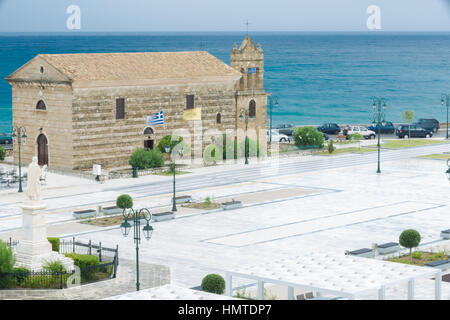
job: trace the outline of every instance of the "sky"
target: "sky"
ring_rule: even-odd
[[[450,31],[450,0],[225,0],[80,0],[0,0],[0,32],[128,32],[199,31],[203,32],[232,31],[242,31],[246,29],[245,22],[249,20],[249,31],[368,31],[366,24],[369,15],[365,12],[370,5],[378,5],[381,10],[381,31]],[[81,11],[81,23],[79,31],[67,29],[66,21],[70,15],[65,12],[70,5],[78,5]]]

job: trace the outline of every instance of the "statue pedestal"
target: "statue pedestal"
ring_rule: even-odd
[[[47,239],[46,225],[45,220],[45,215],[42,211],[46,208],[46,204],[42,202],[29,202],[21,205],[23,218],[23,236],[18,245],[16,255],[16,267],[24,267],[33,271],[39,271],[49,261],[59,260],[63,263],[67,270],[73,270],[74,268],[73,261],[65,256],[53,251],[51,245]]]

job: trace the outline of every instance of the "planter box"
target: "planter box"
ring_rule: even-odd
[[[123,212],[123,209],[119,208],[115,206],[111,206],[113,207],[106,207],[102,208],[102,211],[103,215],[108,215],[119,214]]]
[[[349,254],[350,255],[361,257],[366,257],[370,258],[373,257],[373,250],[366,248],[361,248],[363,249],[353,250],[355,251],[350,251]]]
[[[96,210],[91,209],[89,210],[75,211],[73,212],[73,216],[74,218],[79,219],[95,217],[97,212]]]
[[[448,260],[437,260],[439,261],[435,261],[425,264],[425,266],[430,267],[436,268],[438,269],[445,270],[450,268],[450,261]]]
[[[440,236],[442,237],[440,238],[446,239],[450,239],[450,229],[446,230],[441,231]]]
[[[396,252],[400,250],[400,245],[399,247],[398,243],[390,242],[391,243],[387,243],[378,245],[378,253],[381,254],[387,254]]]
[[[153,219],[156,223],[157,222],[174,219],[175,218],[175,214],[174,213],[170,211],[171,212],[165,212],[152,214],[152,221]]]
[[[175,198],[175,200],[176,204],[180,204],[187,203],[192,201],[192,196],[188,195],[184,196],[180,196]],[[173,199],[172,197],[172,201],[173,203]]]
[[[240,201],[233,201],[229,202],[221,203],[221,208],[224,210],[231,210],[239,208],[243,207],[242,206],[242,202]]]

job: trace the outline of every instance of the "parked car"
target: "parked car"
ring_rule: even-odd
[[[12,144],[13,142],[11,135],[4,133],[0,133],[0,144]]]
[[[369,126],[366,128],[373,131],[376,133],[378,133],[379,132],[378,130],[380,129],[380,133],[386,134],[390,134],[395,133],[395,127],[392,122],[385,122],[385,124],[380,126],[380,128],[379,128],[378,124]]]
[[[272,129],[272,142],[286,143],[287,141],[288,143],[291,141],[291,137],[286,135],[279,132],[278,129]],[[269,134],[269,130],[267,130],[267,140],[268,142],[270,138]]]
[[[347,139],[353,134],[357,133],[362,135],[365,139],[375,139],[376,135],[377,134],[373,131],[368,129],[368,128],[361,126],[350,126],[345,129],[347,129],[346,132]]]
[[[417,123],[413,123],[416,125],[420,127],[433,132],[437,132],[440,128],[440,124],[438,120],[434,119],[427,119],[421,118]]]
[[[278,129],[280,134],[283,134],[289,136],[293,136],[295,128],[294,125],[290,124],[281,124],[272,129]]]
[[[325,141],[329,140],[329,135],[325,133],[322,133],[323,137]]]
[[[399,125],[396,130],[396,135],[400,138],[410,138],[408,137],[415,138],[415,137],[422,138],[431,138],[433,135],[432,131],[426,129],[419,126],[415,124],[411,125]]]
[[[335,123],[326,123],[321,126],[317,127],[317,130],[324,133],[329,134],[338,134],[341,130],[339,126]]]

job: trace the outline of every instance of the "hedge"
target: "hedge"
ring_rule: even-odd
[[[46,239],[51,243],[52,247],[52,251],[58,252],[59,254],[60,248],[60,239],[58,238],[53,237],[50,237]]]

